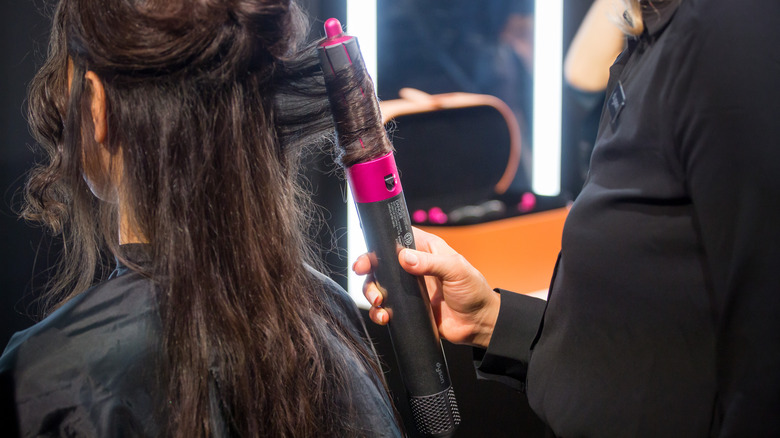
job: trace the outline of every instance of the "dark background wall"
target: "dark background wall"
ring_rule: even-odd
[[[19,0],[5,10],[0,20],[0,45],[4,59],[0,64],[0,187],[0,347],[4,346],[12,334],[33,324],[37,313],[34,297],[44,286],[57,243],[40,230],[18,219],[20,192],[26,174],[36,158],[31,149],[33,142],[29,134],[25,118],[25,98],[27,85],[45,54],[49,26],[44,0]],[[544,427],[528,407],[524,397],[497,383],[477,381],[474,376],[470,349],[445,343],[452,379],[460,401],[463,423],[456,436],[463,437],[544,436]],[[343,183],[331,172],[332,166],[325,157],[313,157],[306,172],[329,224],[318,235],[321,245],[327,249],[322,254],[334,277],[341,285],[346,285],[346,273],[350,260],[346,259],[345,210],[342,195]],[[388,370],[388,379],[400,412],[409,414],[399,377],[396,373],[386,329],[366,322]],[[343,18],[345,14],[344,0],[309,0],[303,2],[312,17],[313,36],[321,36],[323,20],[332,16]],[[566,144],[566,129],[564,135],[564,189],[576,193],[581,182],[571,170],[581,165],[576,150]],[[567,12],[565,41],[569,41],[589,4],[589,0],[566,1]],[[582,116],[573,112],[564,115],[565,124],[578,124]]]
[[[26,173],[35,159],[31,149],[33,142],[28,132],[25,117],[25,102],[26,88],[35,71],[36,61],[41,59],[46,47],[49,23],[39,11],[43,2],[19,1],[12,7],[5,7],[0,22],[0,44],[3,60],[0,65],[0,148],[0,344],[4,345],[14,331],[27,327],[34,321],[26,314],[33,312],[31,292],[45,282],[45,271],[49,264],[46,255],[51,240],[44,237],[40,229],[31,227],[17,218],[18,194]],[[36,251],[43,254],[35,265]]]

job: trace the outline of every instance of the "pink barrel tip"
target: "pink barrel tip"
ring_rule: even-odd
[[[335,38],[343,34],[342,26],[339,20],[335,18],[330,18],[324,22],[324,27],[325,33],[327,38]]]

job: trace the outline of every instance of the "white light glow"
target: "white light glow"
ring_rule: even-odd
[[[345,30],[348,34],[357,38],[366,68],[376,87],[377,79],[377,34],[376,1],[372,0],[347,0],[347,16]],[[347,201],[348,214],[347,221],[348,230],[347,237],[347,251],[349,263],[353,262],[360,255],[367,251],[358,216],[351,193],[348,189]],[[348,273],[348,291],[359,307],[366,309],[370,307],[368,302],[362,294],[363,277],[356,276],[349,268]]]
[[[377,84],[377,8],[376,1],[372,0],[347,0],[347,15],[345,29],[346,33],[357,38],[367,70],[375,85]]]
[[[561,117],[562,95],[562,54],[563,0],[535,0],[534,33],[534,68],[533,131],[533,191],[539,194],[552,196],[560,193],[561,163]]]
[[[348,271],[348,292],[352,298],[360,308],[368,309],[370,306],[368,302],[362,294],[362,288],[364,277],[358,276],[351,270],[351,265],[359,255],[367,252],[367,250],[360,225],[357,211],[352,198],[351,192],[348,191],[347,204],[348,211],[347,222],[348,229],[347,236],[347,251],[348,263],[350,263],[350,268]]]

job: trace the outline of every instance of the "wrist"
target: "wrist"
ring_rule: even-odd
[[[471,344],[476,347],[487,348],[490,342],[498,317],[501,301],[500,294],[492,291],[486,298],[486,302],[480,314],[480,318],[476,321],[475,326],[473,331],[474,335]]]

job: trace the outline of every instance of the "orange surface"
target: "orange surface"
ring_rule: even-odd
[[[563,225],[568,211],[566,207],[482,224],[452,227],[420,227],[425,230],[441,237],[453,248],[464,256],[469,262],[483,273],[492,287],[498,287],[520,293],[534,293],[548,288],[561,243]]]

